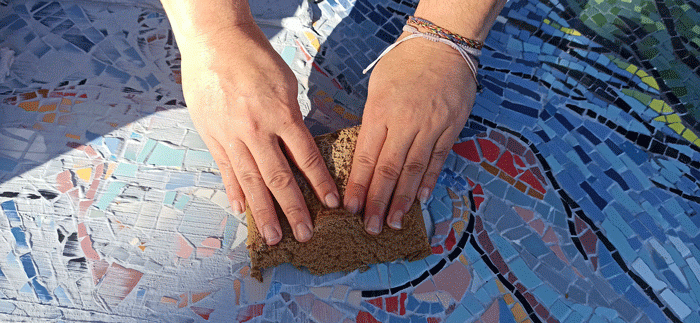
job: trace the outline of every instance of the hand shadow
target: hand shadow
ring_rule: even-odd
[[[34,169],[70,151],[90,145],[106,160],[117,160],[128,156],[128,141],[144,142],[151,139],[152,129],[146,126],[147,138],[134,137],[139,135],[129,130],[142,119],[157,114],[167,121],[153,139],[178,145],[182,135],[194,137],[201,143],[185,109],[180,79],[180,55],[167,18],[157,2],[149,1],[128,6],[98,3],[52,2],[31,1],[11,6],[0,5],[0,46],[14,51],[15,58],[6,81],[0,84],[0,184]],[[252,11],[267,36],[271,38],[281,31],[283,18],[293,17],[303,0],[290,1],[268,0],[255,2]],[[14,191],[19,191],[25,188],[9,188]],[[6,192],[15,197],[17,192]],[[197,149],[207,149],[200,144]],[[56,169],[60,172],[65,166]]]
[[[311,5],[320,12],[320,18],[314,22],[314,29],[321,37],[327,36],[313,59],[307,95],[310,103],[310,110],[304,120],[313,136],[360,124],[366,99],[369,74],[362,74],[363,70],[387,47],[392,44],[399,35],[408,16],[413,14],[418,1],[381,0],[377,1],[359,0],[351,7],[346,0],[327,0]]]

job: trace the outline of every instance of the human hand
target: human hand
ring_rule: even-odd
[[[194,42],[180,47],[182,56],[183,91],[193,122],[219,167],[230,203],[236,212],[244,212],[247,200],[258,230],[270,246],[281,241],[281,230],[270,193],[277,199],[291,226],[296,239],[302,242],[311,239],[313,227],[304,199],[280,146],[284,146],[287,153],[308,180],[320,200],[331,208],[339,206],[338,191],[314,142],[303,121],[297,99],[297,81],[293,73],[272,47],[262,32],[255,24],[251,23],[218,33],[214,39],[199,43]]]
[[[424,202],[429,198],[445,160],[456,138],[464,126],[472,108],[475,96],[476,84],[467,64],[458,52],[444,44],[418,38],[404,42],[385,55],[375,67],[369,82],[368,95],[349,180],[344,199],[344,205],[349,212],[358,213],[364,204],[364,225],[369,234],[380,234],[387,210],[386,224],[395,229],[400,229],[403,217],[409,209],[417,195]],[[399,40],[408,35],[404,33]]]

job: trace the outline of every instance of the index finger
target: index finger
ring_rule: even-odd
[[[281,150],[279,145],[277,136],[270,136],[265,138],[255,138],[253,143],[249,146],[265,183],[268,188],[279,204],[287,218],[297,240],[301,242],[308,241],[312,236],[312,230],[313,226],[302,194],[295,180],[292,172],[287,160]]]
[[[327,208],[335,208],[339,206],[339,196],[337,188],[333,179],[330,174],[322,156],[311,135],[305,125],[301,122],[290,127],[283,133],[281,137],[290,156],[299,169],[306,177],[320,201],[323,201]]]

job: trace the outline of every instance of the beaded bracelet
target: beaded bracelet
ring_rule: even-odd
[[[467,38],[436,25],[429,21],[425,19],[413,16],[409,16],[407,23],[409,25],[418,26],[426,28],[434,34],[438,35],[443,38],[449,39],[459,44],[479,50],[481,50],[483,46],[483,42]]]
[[[417,38],[424,38],[436,42],[440,42],[448,45],[459,52],[469,67],[473,77],[477,85],[477,91],[480,92],[482,88],[478,81],[477,76],[478,57],[481,53],[481,51],[472,47],[467,46],[461,43],[458,43],[448,38],[444,38],[438,35],[431,33],[426,33],[418,31],[418,29],[413,26],[405,25],[402,30],[412,34],[395,43],[386,48],[378,57],[363,70],[363,74],[365,74],[376,65],[376,64],[381,58],[398,45],[407,40]]]

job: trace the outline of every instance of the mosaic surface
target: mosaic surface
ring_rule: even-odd
[[[698,117],[700,113],[700,4],[695,0],[509,1],[486,40],[480,79],[484,87],[424,211],[430,222],[433,255],[421,261],[378,264],[366,271],[316,277],[287,265],[265,272],[264,284],[249,277],[245,221],[229,207],[218,170],[187,115],[181,94],[179,54],[167,21],[157,3],[120,4],[0,0],[0,48],[15,53],[1,61],[9,68],[0,92],[0,320],[203,322],[207,321],[308,322],[700,322],[700,146]],[[254,16],[300,81],[299,101],[309,127],[315,135],[359,123],[368,79],[360,71],[395,38],[416,3],[409,0],[326,0],[319,3],[262,1]]]

